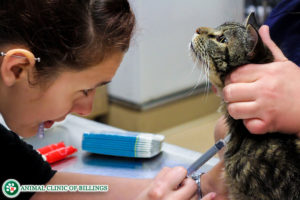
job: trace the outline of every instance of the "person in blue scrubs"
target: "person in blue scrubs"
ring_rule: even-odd
[[[270,27],[270,34],[272,39],[279,47],[287,58],[295,63],[299,66],[300,64],[300,6],[300,0],[284,0],[279,3],[272,11],[265,23],[267,25]]]

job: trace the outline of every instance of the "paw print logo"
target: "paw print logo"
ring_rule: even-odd
[[[14,188],[15,184],[13,183],[8,183],[6,186],[6,192],[13,193],[15,192],[16,188],[15,186]]]
[[[5,196],[9,198],[14,198],[18,196],[20,192],[20,185],[18,181],[13,179],[9,179],[5,181],[2,186],[2,191]]]

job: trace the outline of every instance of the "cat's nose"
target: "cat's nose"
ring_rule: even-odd
[[[201,34],[201,28],[197,28],[196,31],[197,34]]]
[[[199,34],[207,34],[212,31],[210,30],[212,29],[205,27],[199,27],[198,29],[197,27],[196,33]]]
[[[203,34],[209,32],[206,30],[208,29],[204,27],[200,27],[196,29],[196,33],[199,34]]]

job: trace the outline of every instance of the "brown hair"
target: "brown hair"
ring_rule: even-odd
[[[40,57],[41,62],[36,63],[36,76],[39,80],[52,77],[62,69],[81,70],[100,62],[111,53],[115,51],[127,52],[135,24],[135,17],[127,0],[9,0],[0,2],[0,46],[11,44],[16,44],[25,45],[36,57]]]

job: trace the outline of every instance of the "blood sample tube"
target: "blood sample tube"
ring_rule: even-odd
[[[45,154],[57,149],[64,147],[65,147],[65,146],[64,142],[59,142],[59,143],[47,145],[47,146],[37,149],[37,151],[41,154]]]
[[[43,155],[42,156],[44,159],[45,160],[49,163],[53,163],[57,161],[61,160],[74,153],[78,150],[72,146],[67,146],[69,147],[64,147],[54,150]]]

